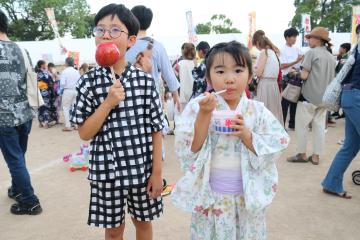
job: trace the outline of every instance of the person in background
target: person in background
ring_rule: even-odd
[[[37,63],[37,70],[38,86],[43,99],[45,104],[39,107],[38,112],[39,127],[45,128],[46,129],[54,125],[58,122],[59,116],[58,116],[55,104],[56,94],[54,91],[54,82],[51,75],[47,69],[46,61],[40,60]]]
[[[301,78],[304,82],[302,88],[296,112],[296,124],[295,128],[297,143],[297,154],[287,159],[290,162],[310,162],[315,165],[318,165],[320,160],[320,156],[323,152],[325,140],[325,128],[327,109],[322,106],[322,99],[327,86],[335,76],[335,70],[336,62],[332,55],[327,49],[331,46],[328,29],[321,27],[315,27],[306,37],[309,42],[310,50],[306,52],[303,62],[301,64]],[[313,138],[313,154],[307,158],[306,154],[308,129],[310,122],[312,126]]]
[[[192,73],[192,71],[196,65],[196,52],[194,44],[190,43],[186,43],[184,44],[183,55],[183,60],[179,61],[179,68],[180,90],[180,99],[181,107],[184,108],[188,102],[189,102],[192,95],[192,92],[194,83],[194,79]]]
[[[0,82],[0,148],[11,175],[11,187],[8,188],[8,197],[16,201],[10,208],[11,213],[17,215],[37,215],[42,212],[42,208],[32,186],[30,175],[26,166],[25,155],[27,149],[28,139],[31,129],[34,116],[27,98],[26,68],[22,52],[18,45],[10,40],[7,35],[8,29],[8,20],[5,14],[0,9],[0,67],[1,71]],[[2,221],[6,221],[4,217],[6,213],[2,213]]]
[[[77,93],[76,90],[76,84],[80,77],[80,73],[74,67],[74,59],[68,56],[65,60],[66,67],[63,71],[60,76],[60,83],[61,87],[63,90],[62,101],[62,105],[64,117],[64,122],[65,126],[62,131],[72,131],[73,129],[70,122],[70,110],[72,105],[74,104]],[[75,130],[78,126],[74,126]]]
[[[79,71],[79,72],[81,76],[85,74],[85,73],[89,71],[89,65],[86,63],[84,63],[80,66]]]
[[[155,80],[158,92],[160,93],[160,88],[162,84],[162,80],[165,81],[172,95],[175,106],[180,110],[180,106],[178,90],[179,88],[179,83],[175,75],[166,51],[163,45],[158,41],[147,36],[147,30],[150,26],[152,21],[153,15],[152,10],[142,5],[139,5],[132,8],[131,10],[138,20],[140,24],[140,30],[137,36],[137,41],[132,47],[128,49],[126,53],[126,57],[127,61],[133,64],[136,62],[136,58],[139,52],[143,52],[147,48],[149,41],[153,41],[152,56],[152,72],[151,74]]]
[[[59,75],[55,67],[54,63],[50,62],[47,66],[48,67],[48,71],[52,78],[54,82],[53,88],[55,96],[54,104],[56,108],[57,115],[58,117],[56,123],[58,124],[59,122],[61,110],[61,95],[62,93],[60,85],[60,80]]]
[[[210,45],[205,41],[201,41],[196,47],[197,54],[201,61],[199,65],[192,70],[192,74],[194,81],[193,89],[192,94],[192,98],[194,98],[204,93],[207,89],[208,83],[207,85],[206,76],[206,70],[205,59],[206,55],[210,48]]]
[[[343,145],[334,158],[326,176],[322,182],[323,192],[335,196],[347,199],[352,198],[352,195],[345,191],[343,185],[343,177],[346,170],[358,153],[360,149],[360,56],[359,51],[360,29],[360,25],[357,25],[356,32],[358,39],[358,43],[354,49],[353,53],[355,58],[355,62],[352,68],[352,72],[347,76],[345,78],[342,83],[343,85],[341,97],[341,106],[345,114],[345,139]]]
[[[286,43],[280,51],[280,63],[281,63],[280,67],[282,70],[283,82],[282,87],[283,91],[286,88],[287,84],[290,79],[289,73],[300,71],[300,63],[303,59],[303,55],[301,55],[300,49],[297,47],[295,45],[299,32],[294,28],[290,28],[284,31],[284,36]],[[284,124],[286,124],[287,116],[288,111],[290,106],[290,117],[288,125],[288,130],[295,130],[295,118],[297,103],[290,102],[286,99],[282,98],[281,102],[283,115]]]
[[[277,82],[279,74],[280,67],[280,63],[278,57],[280,53],[279,49],[272,43],[270,39],[266,36],[264,31],[258,29],[253,36],[252,43],[260,52],[257,59],[255,69],[255,75],[258,77],[259,81],[257,88],[257,100],[263,102],[266,108],[267,108],[272,112],[283,126],[283,117],[281,105],[281,99],[279,87]]]

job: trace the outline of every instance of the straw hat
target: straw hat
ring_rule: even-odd
[[[305,36],[305,38],[310,39],[308,38],[313,37],[321,39],[327,42],[330,42],[331,39],[329,37],[329,33],[327,29],[323,27],[315,27],[310,33]]]

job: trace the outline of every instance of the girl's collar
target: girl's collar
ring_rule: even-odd
[[[247,97],[245,91],[242,95],[238,104],[234,111],[242,115],[245,113],[245,110],[249,100]],[[231,110],[229,106],[222,96],[218,95],[216,96],[219,103],[221,105],[225,106],[226,110]]]

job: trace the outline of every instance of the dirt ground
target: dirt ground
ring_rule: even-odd
[[[68,240],[103,239],[104,230],[86,226],[89,198],[89,185],[86,172],[69,172],[67,163],[61,162],[64,154],[77,152],[82,141],[78,137],[77,132],[62,132],[60,124],[50,129],[39,129],[36,121],[34,121],[27,154],[27,163],[35,190],[40,199],[44,212],[38,216],[14,216],[9,211],[10,206],[14,201],[7,197],[7,188],[10,184],[10,177],[6,165],[0,155],[0,240]],[[344,120],[339,120],[335,127],[330,127],[326,137],[326,151],[319,166],[315,166],[310,163],[300,164],[294,164],[286,162],[286,157],[294,154],[296,149],[296,141],[294,132],[290,132],[292,139],[291,144],[278,163],[279,176],[279,192],[267,212],[268,240],[360,240],[360,187],[352,183],[351,174],[354,170],[360,169],[359,157],[355,159],[346,173],[344,183],[346,190],[353,194],[353,200],[346,200],[322,194],[320,183],[324,177],[335,154],[340,147],[336,142],[343,137]],[[169,197],[164,199],[165,207],[163,216],[153,224],[155,240],[184,240],[188,239],[189,214],[183,212],[173,206]],[[167,155],[164,165],[164,175],[169,182],[174,182],[181,176],[178,162],[174,154],[173,137],[168,135],[165,139]],[[125,233],[125,240],[135,239],[135,231],[128,217]],[[311,144],[307,153],[311,153]]]

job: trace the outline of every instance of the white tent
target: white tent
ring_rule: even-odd
[[[58,40],[48,40],[44,41],[40,41],[18,42],[19,45],[25,48],[29,51],[33,63],[35,63],[41,59],[47,58],[52,60],[56,65],[63,65],[67,55],[62,55]],[[84,63],[95,64],[95,38],[88,38],[86,39],[63,39],[62,42],[65,47],[68,51],[79,52],[80,54],[80,64]],[[154,37],[158,40],[163,43],[170,58],[173,59],[181,54],[181,45],[189,39],[186,35],[180,35],[178,36],[168,36]],[[198,41],[207,41],[212,46],[217,43],[235,40],[245,44],[247,43],[247,37],[243,34],[207,34],[205,35],[198,35]],[[330,36],[334,45],[333,50],[336,54],[341,43],[350,42],[351,37],[351,33],[331,33]],[[282,34],[273,35],[268,36],[280,49],[284,44],[284,38]],[[299,47],[301,44],[301,40],[299,36],[297,43]],[[303,52],[307,51],[303,48]]]

